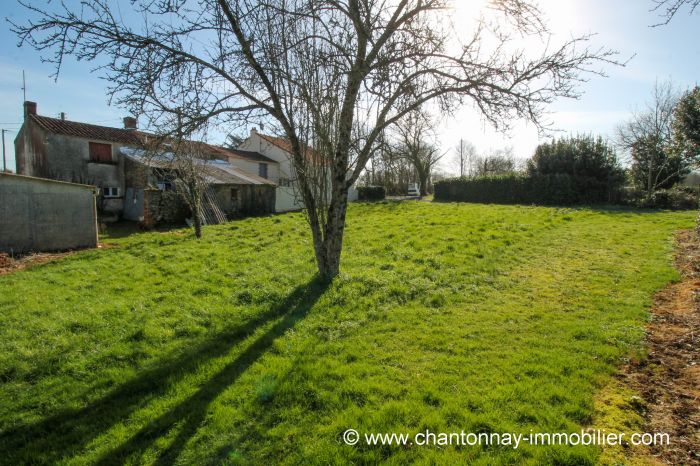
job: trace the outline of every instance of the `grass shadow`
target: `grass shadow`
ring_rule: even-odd
[[[617,204],[536,204],[514,203],[485,202],[471,201],[458,201],[438,199],[434,198],[428,202],[438,204],[469,204],[489,206],[490,205],[501,206],[534,207],[539,207],[563,209],[568,209],[576,211],[590,211],[607,214],[637,214],[641,215],[650,214],[657,214],[661,212],[682,212],[685,210],[680,210],[653,208],[646,208]],[[693,210],[698,209],[687,209],[684,211]]]
[[[182,426],[175,440],[159,456],[157,464],[172,464],[191,437],[195,434],[206,414],[208,405],[267,351],[276,339],[303,319],[327,288],[327,284],[316,277],[309,282],[296,288],[283,301],[242,325],[223,332],[195,346],[184,354],[162,361],[155,367],[144,371],[128,382],[119,386],[100,399],[83,408],[65,410],[37,422],[9,429],[0,433],[0,448],[9,464],[19,464],[27,462],[49,464],[64,461],[82,450],[101,434],[142,407],[149,401],[165,394],[174,382],[195,371],[198,366],[227,353],[235,345],[249,336],[258,328],[279,319],[268,331],[254,341],[232,361],[199,388],[195,393],[143,427],[127,441],[100,458],[98,464],[123,463],[126,457],[144,451],[167,430],[177,425]]]
[[[115,223],[107,224],[106,229],[100,232],[100,241],[107,241],[121,239],[131,237],[135,235],[152,232],[157,232],[164,233],[187,229],[187,224],[166,224],[160,225],[150,228],[145,228],[140,225],[139,222],[123,220]]]

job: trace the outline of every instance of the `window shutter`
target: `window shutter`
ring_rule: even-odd
[[[97,143],[93,142],[89,142],[89,149],[90,159],[92,162],[105,163],[112,163],[112,148],[110,144]]]

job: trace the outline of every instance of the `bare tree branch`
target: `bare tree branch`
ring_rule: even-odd
[[[659,23],[652,25],[655,27],[666,25],[686,6],[688,10],[688,14],[692,15],[700,4],[700,0],[653,0],[654,5],[651,11],[659,13],[661,20]]]
[[[229,129],[251,123],[267,122],[289,142],[299,195],[303,199],[314,242],[315,254],[321,276],[332,279],[339,271],[348,192],[378,148],[385,130],[426,104],[448,114],[467,103],[480,110],[486,120],[505,129],[516,119],[525,118],[544,130],[544,108],[556,98],[578,98],[577,84],[592,75],[603,75],[602,65],[617,64],[615,51],[590,46],[592,35],[575,37],[558,45],[552,44],[543,16],[533,0],[493,0],[489,7],[500,13],[500,25],[477,24],[474,32],[463,41],[455,30],[445,26],[451,0],[183,0],[175,1],[129,0],[130,8],[140,13],[123,20],[112,0],[85,0],[77,10],[60,3],[40,8],[28,2],[22,3],[33,18],[24,24],[10,23],[21,42],[45,53],[44,58],[55,64],[57,76],[66,56],[100,64],[97,68],[110,82],[110,97],[118,104],[154,123],[172,116],[178,108],[185,109],[182,119],[185,130],[207,123]],[[513,36],[540,36],[543,46],[537,55],[513,46]]]

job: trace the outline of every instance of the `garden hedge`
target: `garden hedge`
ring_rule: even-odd
[[[435,183],[435,200],[442,201],[453,201],[504,204],[532,204],[555,205],[592,204],[608,203],[618,201],[618,190],[610,187],[607,182],[588,177],[573,177],[567,174],[549,174],[547,175],[510,175],[473,178],[456,178],[444,180]]]
[[[383,200],[386,196],[386,189],[382,186],[365,186],[361,187],[358,187],[358,200],[370,201]]]

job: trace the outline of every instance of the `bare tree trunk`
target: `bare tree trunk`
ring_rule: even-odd
[[[327,211],[327,221],[322,233],[317,219],[310,219],[311,223],[315,254],[320,276],[324,281],[330,281],[339,274],[340,260],[342,249],[343,235],[346,223],[347,201],[347,189],[343,188],[336,188]]]
[[[425,196],[428,194],[427,191],[427,187],[429,176],[429,169],[427,170],[418,169],[417,172],[419,180],[420,188],[420,196]]]
[[[202,230],[201,209],[201,205],[198,201],[194,206],[192,210],[193,210],[193,217],[195,236],[199,240],[202,236]]]

